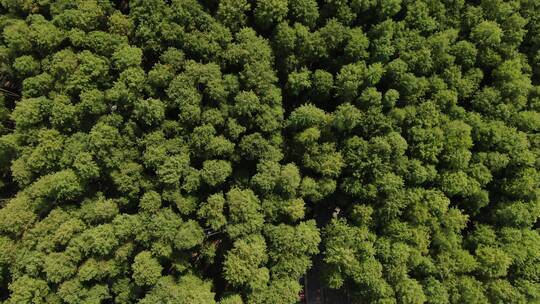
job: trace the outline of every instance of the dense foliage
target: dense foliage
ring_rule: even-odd
[[[540,3],[536,0],[168,0],[0,0],[0,303],[170,303],[189,304],[296,303],[301,286],[299,280],[313,264],[314,255],[321,255],[325,286],[350,290],[355,303],[404,304],[539,303],[540,293]]]

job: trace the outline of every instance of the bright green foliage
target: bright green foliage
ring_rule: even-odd
[[[232,173],[232,168],[229,162],[221,160],[208,160],[203,163],[203,167],[201,171],[201,177],[208,185],[212,186],[216,186],[223,183]]]
[[[273,275],[281,277],[286,276],[290,276],[294,277],[302,275],[311,265],[310,256],[319,252],[317,246],[320,241],[320,237],[314,221],[307,221],[301,223],[295,227],[284,225],[270,226],[264,231],[268,239],[268,255],[273,265],[270,270]]]
[[[339,289],[352,303],[407,304],[461,304],[540,303],[540,4],[533,0],[218,0],[55,0],[0,0],[0,303],[67,303],[296,304],[302,276],[326,289]]]
[[[142,51],[138,48],[129,46],[125,46],[119,48],[113,53],[112,58],[114,66],[119,70],[124,70],[130,67],[136,67],[140,65],[142,61]]]
[[[213,194],[208,197],[206,202],[202,203],[200,208],[198,212],[199,217],[203,218],[208,226],[215,230],[217,230],[226,224],[227,220],[224,214],[225,199],[221,193],[217,194]]]
[[[229,212],[229,217],[227,231],[231,237],[236,237],[250,234],[258,232],[262,228],[264,218],[260,210],[261,209],[259,200],[252,190],[243,190],[236,188],[232,188],[226,195],[226,201]]]
[[[18,279],[9,285],[11,296],[7,303],[34,303],[39,304],[48,302],[48,296],[50,292],[46,282],[42,280],[37,279],[33,279],[27,276],[25,276]]]
[[[161,197],[158,192],[153,191],[149,191],[144,194],[141,198],[139,205],[140,210],[153,213],[158,211],[160,209],[162,202]]]
[[[268,269],[260,266],[266,262],[268,258],[266,252],[266,245],[263,237],[259,235],[254,235],[238,240],[234,243],[232,250],[228,252],[224,262],[224,275],[227,281],[236,286],[248,285],[252,288],[259,288],[266,284],[269,279]]]
[[[151,286],[155,285],[158,281],[161,275],[162,267],[156,259],[152,256],[150,252],[140,252],[136,257],[135,255],[134,261],[131,267],[133,272],[133,279],[136,284],[142,286]]]
[[[160,278],[156,285],[139,303],[145,304],[158,303],[169,303],[169,302],[181,304],[210,304],[215,303],[214,298],[214,293],[210,291],[211,285],[209,282],[203,281],[199,278],[193,275],[188,274],[182,277],[177,283],[173,277],[165,276]]]

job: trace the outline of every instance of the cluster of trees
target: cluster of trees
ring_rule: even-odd
[[[296,303],[301,286],[299,280],[313,264],[314,255],[321,255],[325,287],[350,290],[354,302],[387,304],[532,303],[540,301],[540,2],[533,0],[214,0],[0,0],[0,303],[138,303],[235,304]]]

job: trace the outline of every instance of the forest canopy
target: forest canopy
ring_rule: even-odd
[[[59,303],[292,304],[301,301],[302,277],[317,263],[322,287],[348,291],[352,303],[401,304],[515,304],[540,303],[540,2],[536,0],[27,0],[0,0],[0,304]]]

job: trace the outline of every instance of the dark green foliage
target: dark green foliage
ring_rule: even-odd
[[[78,303],[281,304],[297,302],[301,277],[316,263],[322,287],[347,290],[352,302],[388,304],[535,303],[540,302],[540,5],[538,1],[354,0],[126,0],[0,0],[0,303]]]

